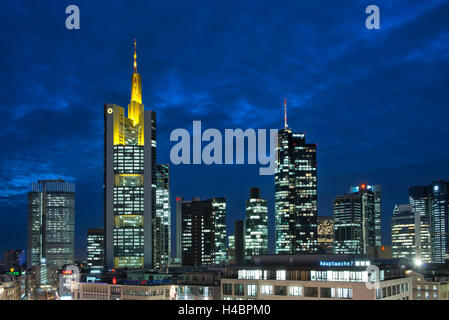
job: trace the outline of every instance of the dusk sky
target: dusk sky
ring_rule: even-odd
[[[380,184],[382,188],[383,243],[390,243],[390,220],[394,205],[408,203],[408,188],[413,185],[426,185],[437,179],[449,179],[449,1],[434,0],[358,1],[351,0],[329,1],[23,1],[2,1],[0,15],[1,48],[0,55],[0,139],[2,146],[0,157],[0,248],[26,248],[27,226],[27,196],[31,183],[40,179],[63,178],[76,184],[76,248],[78,258],[85,255],[87,228],[103,227],[103,104],[115,103],[126,108],[130,99],[132,67],[133,39],[137,38],[138,70],[142,77],[144,106],[157,112],[157,163],[170,163],[170,132],[177,128],[192,130],[192,121],[201,119],[203,128],[232,129],[263,128],[279,129],[283,127],[283,98],[288,98],[288,125],[296,132],[306,132],[306,141],[317,143],[318,179],[318,216],[331,216],[333,197],[348,192],[349,186],[361,183]],[[269,203],[270,248],[274,248],[274,176],[259,176],[259,165],[171,165],[172,214],[176,196],[209,198],[213,196],[227,196],[227,231],[233,234],[233,221],[245,218],[245,203],[250,187],[258,186]],[[81,30],[67,30],[65,8],[72,3],[80,6]],[[380,30],[367,30],[365,7],[375,3],[380,9]]]

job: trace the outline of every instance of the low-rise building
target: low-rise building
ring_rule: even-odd
[[[179,275],[177,278],[177,300],[221,300],[221,290],[220,283],[221,273],[213,272],[192,272]]]
[[[176,285],[167,284],[161,285],[133,285],[123,284],[91,283],[80,283],[77,289],[73,291],[73,299],[76,300],[175,300],[176,296]]]
[[[382,263],[351,255],[318,255],[272,256],[264,256],[254,257],[250,265],[244,266],[230,266],[221,280],[222,300],[297,300],[320,299],[386,300],[407,300],[412,299],[412,279],[406,276],[403,269],[398,265]]]

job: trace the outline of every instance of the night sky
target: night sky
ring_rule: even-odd
[[[143,102],[146,109],[157,111],[157,163],[168,163],[170,149],[175,143],[169,141],[170,132],[177,128],[192,129],[192,120],[202,120],[203,129],[216,128],[224,132],[224,128],[281,128],[283,124],[283,97],[288,98],[288,124],[294,131],[305,132],[307,141],[318,143],[318,216],[332,216],[332,199],[358,183],[380,184],[382,188],[383,242],[390,242],[390,219],[394,204],[408,203],[408,186],[425,185],[438,178],[449,179],[449,50],[449,1],[418,0],[376,1],[127,1],[15,1],[2,1],[0,13],[0,28],[2,47],[0,54],[0,139],[2,146],[0,154],[0,249],[26,247],[27,194],[33,181],[61,177],[76,184],[76,246],[78,258],[85,254],[87,228],[103,227],[103,104],[112,102],[127,108],[130,97],[132,67],[133,39],[137,38],[139,71],[143,80]],[[270,247],[274,248],[274,176],[258,176],[259,165],[171,165],[171,196],[198,197],[227,196],[227,231],[233,230],[233,220],[243,219],[250,186],[258,186],[269,203]],[[71,4],[79,5],[81,13],[81,30],[67,30],[65,8]],[[379,5],[381,15],[380,30],[367,30],[365,8],[371,4]]]

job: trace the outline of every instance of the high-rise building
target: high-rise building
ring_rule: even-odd
[[[351,187],[352,192],[344,195],[338,196],[334,199],[333,205],[334,215],[334,253],[343,254],[367,254],[369,247],[377,247],[376,226],[376,215],[375,211],[376,205],[376,196],[372,186],[362,184],[358,187]]]
[[[234,235],[229,235],[228,240],[227,259],[227,263],[230,264],[235,264],[235,239]]]
[[[276,161],[275,178],[275,248],[276,254],[293,254],[317,252],[317,177],[316,144],[306,143],[305,133],[293,133],[287,124],[286,109],[286,101],[284,101],[285,119],[285,127],[278,132],[278,142],[276,148],[277,157]]]
[[[53,266],[60,267],[65,264],[73,264],[75,256],[75,185],[60,179],[58,180],[40,180],[32,185],[32,189],[28,194],[28,242],[27,257],[28,267],[37,266],[43,263],[49,266]]]
[[[87,236],[87,265],[91,271],[100,272],[104,269],[104,229],[88,229]]]
[[[415,241],[417,254],[417,258],[426,263],[431,263],[431,242],[430,229],[429,206],[428,208],[429,200],[429,194],[427,186],[416,186],[409,188],[409,202],[411,206],[414,213],[415,221],[416,238]]]
[[[449,259],[449,183],[443,180],[432,181],[429,187],[429,208],[431,245],[431,261],[434,263],[443,263]]]
[[[372,191],[374,195],[374,213],[365,215],[368,221],[366,225],[370,227],[368,233],[367,231],[368,241],[367,245],[373,247],[382,247],[381,230],[381,185],[372,185],[362,184],[358,186],[354,186],[350,187],[350,193],[361,192],[365,192]]]
[[[242,264],[246,261],[245,254],[245,221],[243,220],[236,220],[234,224],[234,234],[235,262],[237,264]]]
[[[335,254],[359,254],[363,253],[362,226],[362,207],[361,200],[358,194],[347,194],[345,195],[337,196],[333,202],[334,237],[333,248]]]
[[[268,211],[267,200],[260,197],[260,188],[250,188],[250,197],[246,202],[246,239],[245,244],[246,256],[249,257],[255,255],[263,255],[268,254]]]
[[[153,233],[155,239],[153,261],[154,259],[154,268],[158,269],[162,269],[168,266],[171,256],[171,214],[170,195],[169,172],[169,164],[156,164],[156,216],[154,224]]]
[[[226,260],[226,225],[225,221],[226,209],[226,198],[215,198],[203,200],[195,198],[191,201],[184,201],[181,197],[177,197],[177,230],[179,230],[179,237],[177,238],[180,243],[177,251],[181,253],[181,263],[185,266],[194,266],[218,264],[223,264]]]
[[[318,242],[318,246],[320,251],[326,253],[333,253],[334,229],[333,217],[317,217],[317,228]]]
[[[416,259],[416,250],[415,237],[416,239],[415,231],[415,216],[410,205],[406,204],[407,205],[396,205],[393,212],[391,223],[391,231],[392,253],[392,258],[399,258]]]
[[[414,186],[409,189],[409,198],[413,211],[415,212],[416,236],[420,241],[416,240],[417,246],[417,258],[420,258],[423,262],[442,263],[449,259],[449,183],[443,180],[432,181],[429,186]]]
[[[105,130],[104,135],[104,188],[105,252],[106,268],[152,268],[154,247],[153,224],[155,220],[156,212],[156,112],[145,110],[142,101],[142,94],[141,75],[137,72],[136,51],[136,45],[134,41],[134,71],[132,77],[131,97],[126,117],[124,108],[114,104],[105,104],[104,109]]]

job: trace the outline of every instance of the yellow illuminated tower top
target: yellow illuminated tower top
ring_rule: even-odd
[[[134,38],[134,71],[132,77],[132,82],[131,99],[130,103],[128,107],[128,117],[132,120],[134,125],[143,122],[143,112],[144,108],[142,104],[142,92],[141,77],[137,70],[137,62],[136,41]]]

